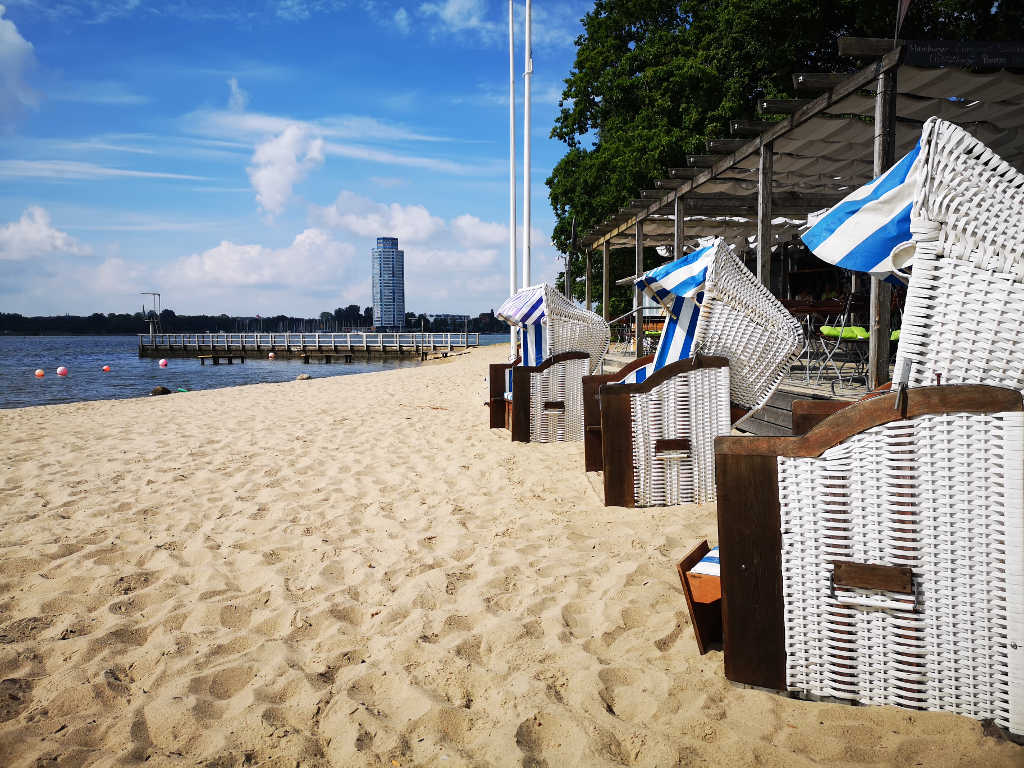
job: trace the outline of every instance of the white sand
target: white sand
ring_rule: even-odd
[[[698,656],[674,566],[683,553],[716,531],[714,506],[637,510],[603,507],[597,477],[582,472],[582,445],[514,445],[505,431],[486,428],[485,363],[501,359],[503,346],[414,369],[149,398],[0,411],[0,765],[353,766],[813,766],[827,765],[1022,766],[1024,749],[983,735],[979,723],[953,715],[802,702],[730,685],[723,677],[721,652]]]

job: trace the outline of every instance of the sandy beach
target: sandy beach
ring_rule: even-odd
[[[673,564],[702,538],[717,538],[714,506],[629,510],[603,507],[598,477],[583,473],[582,444],[514,445],[505,431],[487,429],[485,365],[505,356],[501,345],[413,369],[144,398],[0,411],[0,766],[41,766],[419,766],[1022,766],[1024,748],[984,735],[980,723],[948,714],[804,702],[727,683],[719,650],[699,656]]]

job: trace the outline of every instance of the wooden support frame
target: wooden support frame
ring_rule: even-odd
[[[710,550],[707,541],[704,540],[677,564],[677,568],[699,652],[701,656],[711,649],[711,644],[722,640],[722,624],[721,599],[709,603],[696,600],[687,574]]]
[[[488,401],[489,413],[489,428],[506,428],[505,373],[521,362],[521,357],[517,357],[513,363],[495,363],[489,365],[489,397]]]
[[[642,294],[638,289],[634,289],[634,303],[636,331],[635,346],[635,357],[639,359],[642,355],[644,332],[643,325]],[[636,223],[635,262],[635,275],[640,276],[643,272],[643,252],[644,248],[643,219],[638,219]]]
[[[670,169],[669,177],[690,179],[687,183],[666,194],[663,200],[654,202],[644,210],[594,237],[593,242],[595,246],[613,238],[632,228],[637,220],[654,213],[671,202],[673,196],[685,195],[695,190],[708,181],[724,173],[741,161],[758,151],[763,143],[779,138],[794,128],[819,115],[831,105],[868,86],[876,80],[879,73],[899,67],[903,52],[901,47],[888,52],[878,61],[852,74],[839,85],[807,103],[795,112],[777,122],[747,142],[744,147],[729,155],[721,156],[710,169]]]
[[[673,250],[673,258],[677,259],[681,257],[685,231],[685,205],[683,197],[675,197],[674,202]]]
[[[606,384],[599,388],[601,420],[603,477],[606,506],[616,506],[635,507],[633,460],[631,395],[649,393],[652,389],[670,378],[701,368],[715,368],[728,367],[728,361],[725,357],[710,356],[697,358],[689,358],[672,363],[660,369],[642,382]]]
[[[735,682],[782,690],[786,687],[781,555],[781,532],[777,457],[820,457],[825,451],[874,426],[929,414],[956,413],[989,413],[1024,410],[1020,391],[983,385],[960,385],[915,388],[860,401],[829,417],[802,436],[776,438],[721,436],[715,440],[719,539],[723,596],[723,623],[726,678]]]
[[[890,380],[889,365],[892,287],[887,283],[872,275],[870,294],[868,388],[873,389]],[[877,178],[895,163],[895,118],[896,70],[881,72],[878,77],[875,110],[874,175]]]
[[[585,471],[601,471],[603,467],[601,413],[599,390],[603,385],[618,382],[627,375],[640,368],[653,363],[655,355],[649,355],[633,360],[615,373],[583,376],[584,445],[585,461]]]
[[[610,273],[609,256],[610,244],[606,241],[601,244],[602,252],[602,314],[603,318],[607,323],[610,319]]]
[[[558,354],[550,357],[537,366],[529,366],[517,365],[512,369],[513,373],[511,437],[513,442],[530,442],[530,415],[531,405],[530,378],[531,374],[541,373],[554,365],[570,360],[579,359],[590,359],[589,353],[581,351],[571,351]]]
[[[592,310],[591,270],[591,251],[587,250],[585,254],[585,307],[588,312]]]
[[[773,142],[767,142],[761,146],[758,170],[757,227],[757,278],[762,284],[770,289],[772,233],[772,191],[773,169]]]

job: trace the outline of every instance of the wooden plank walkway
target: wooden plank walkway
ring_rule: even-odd
[[[441,352],[447,353],[479,346],[479,333],[203,333],[199,334],[138,334],[138,357],[228,357],[264,357],[272,352],[282,359],[319,357],[327,361],[339,358],[351,361],[353,354],[366,359],[375,357],[423,356],[428,353]]]

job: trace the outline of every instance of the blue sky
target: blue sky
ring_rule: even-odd
[[[0,9],[0,310],[36,314],[134,311],[143,303],[139,291],[160,290],[164,305],[180,313],[313,314],[352,303],[369,304],[369,250],[377,235],[397,235],[406,254],[407,310],[419,312],[481,312],[497,306],[508,292],[507,2],[500,0],[266,0],[262,1],[8,0]],[[534,1],[533,195],[533,279],[552,279],[560,262],[548,239],[554,221],[543,182],[565,148],[548,137],[588,1]],[[517,71],[522,73],[522,7],[517,2]]]

